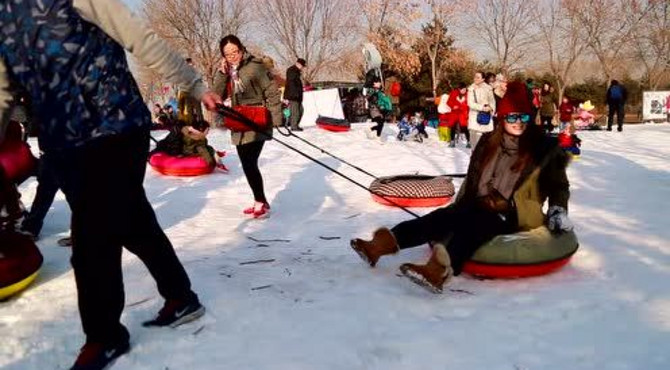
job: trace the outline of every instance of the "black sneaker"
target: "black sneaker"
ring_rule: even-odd
[[[620,125],[618,128],[617,126],[617,131],[620,132],[622,132],[622,128]]]
[[[57,241],[57,244],[62,247],[71,247],[73,243],[72,241],[72,237],[70,236],[71,237],[66,237],[62,238]]]
[[[98,342],[88,342],[82,347],[75,363],[69,370],[101,370],[111,366],[118,357],[128,352],[130,348],[128,338],[125,338],[120,341],[111,345]]]
[[[202,316],[205,312],[205,308],[196,298],[187,302],[176,300],[170,300],[166,301],[163,307],[159,312],[156,318],[143,322],[143,326],[147,327],[156,326],[161,327],[168,326],[173,328],[178,326],[195,320]]]

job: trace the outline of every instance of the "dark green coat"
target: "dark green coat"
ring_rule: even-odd
[[[242,105],[264,105],[270,112],[274,127],[280,126],[282,122],[281,94],[271,74],[260,59],[245,53],[238,70],[239,77],[245,87],[244,91],[235,93],[231,97],[233,106]],[[253,131],[241,132],[231,132],[231,140],[233,145],[241,145],[264,140],[269,140],[272,136],[272,128],[265,131],[265,135]],[[228,98],[227,86],[230,78],[227,74],[217,71],[214,81],[214,91],[222,96],[224,100]]]
[[[516,206],[519,230],[530,230],[545,224],[545,215],[542,210],[543,203],[548,200],[550,206],[557,205],[567,209],[569,197],[569,183],[566,172],[568,158],[564,151],[559,147],[556,139],[545,138],[543,142],[538,144],[535,151],[533,163],[523,170],[514,188],[512,196]],[[493,133],[487,133],[481,138],[472,155],[466,179],[462,185],[455,203],[474,201],[477,195],[478,185],[483,169],[482,164],[485,144],[489,141]]]

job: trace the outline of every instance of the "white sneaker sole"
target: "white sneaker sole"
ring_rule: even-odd
[[[175,328],[181,325],[194,321],[204,315],[204,314],[206,310],[204,306],[201,306],[199,309],[187,315],[186,315],[179,319],[169,325],[171,328]]]

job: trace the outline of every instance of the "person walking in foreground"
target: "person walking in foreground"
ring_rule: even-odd
[[[617,118],[617,131],[621,132],[623,129],[623,125],[625,110],[625,105],[627,98],[627,91],[624,86],[620,84],[617,80],[612,80],[606,94],[606,101],[608,105],[608,114],[607,131],[611,131],[614,120],[614,115],[616,112]]]
[[[303,86],[301,76],[301,71],[306,67],[306,59],[298,58],[295,64],[287,69],[286,74],[286,85],[284,93],[284,98],[289,101],[289,108],[290,112],[289,121],[291,130],[296,131],[302,131],[303,129],[298,127],[304,111],[302,104],[303,96]]]
[[[556,233],[572,230],[572,225],[567,217],[567,210],[569,195],[569,184],[566,173],[567,157],[558,145],[555,138],[544,137],[541,128],[531,123],[532,108],[528,100],[525,85],[519,82],[508,83],[507,92],[501,100],[498,112],[501,124],[492,132],[485,134],[473,151],[467,175],[455,202],[421,217],[400,223],[391,229],[381,228],[374,232],[372,240],[355,239],[351,240],[351,247],[367,263],[373,268],[382,256],[396,253],[402,249],[410,248],[432,242],[432,254],[427,263],[422,265],[407,263],[400,266],[401,272],[410,279],[434,292],[440,292],[452,276],[460,274],[463,266],[479,247],[497,235],[532,229],[546,224],[551,231]],[[543,214],[542,207],[547,198],[549,204],[548,215]]]
[[[143,183],[148,155],[151,117],[128,66],[126,50],[142,64],[156,70],[170,82],[199,99],[212,111],[222,101],[217,95],[207,90],[199,75],[147,27],[119,0],[10,0],[0,2],[0,118],[7,105],[8,94],[4,87],[9,79],[31,93],[32,111],[39,126],[41,149],[48,154],[58,181],[72,211],[72,261],[77,289],[79,311],[86,340],[71,370],[103,369],[129,349],[129,333],[120,320],[125,298],[122,275],[121,257],[123,246],[139,257],[149,270],[165,303],[156,317],[142,324],[146,326],[176,326],[197,318],[204,313],[204,308],[191,288],[191,283],[170,242],[158,223],[153,209],[146,196]]]
[[[257,219],[269,217],[270,206],[265,195],[263,180],[258,164],[260,155],[266,140],[272,139],[272,126],[278,127],[282,124],[282,117],[280,93],[272,75],[265,66],[262,60],[249,54],[239,39],[234,35],[226,35],[220,42],[220,52],[224,58],[220,68],[215,75],[214,90],[225,99],[225,105],[231,107],[245,106],[264,107],[269,110],[272,125],[262,132],[257,132],[252,130],[240,132],[231,130],[231,142],[235,145],[247,180],[254,196],[254,203],[251,207],[244,209],[243,213]]]

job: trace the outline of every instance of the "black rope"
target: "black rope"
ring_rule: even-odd
[[[282,132],[278,127],[277,129],[281,135],[288,137],[294,137],[314,148],[331,157],[359,171],[375,179],[378,179],[378,177],[367,171],[329,152],[322,148],[299,136],[292,131],[286,127],[287,133]],[[452,174],[441,175],[444,176],[458,178],[462,178],[466,177],[466,173],[456,173]]]
[[[366,186],[358,182],[330,166],[307,154],[277,138],[273,138],[270,134],[266,133],[262,128],[242,114],[230,108],[220,105],[218,107],[219,113],[223,115],[234,119],[248,127],[257,133],[273,139],[276,142],[293,151],[318,164],[365,190],[382,198],[397,207],[417,218],[421,217],[418,214],[395,202],[391,199],[389,199],[383,195],[377,194],[375,193]]]
[[[331,153],[316,145],[301,137],[297,135],[292,131],[289,130],[290,136],[294,137],[314,148],[331,157],[369,176],[375,179],[378,179],[378,177],[367,171]]]

